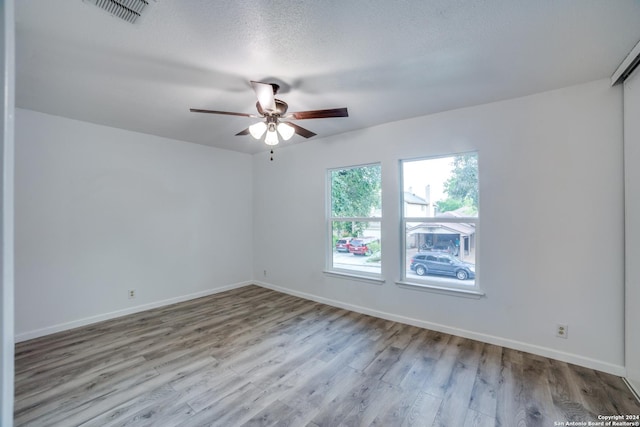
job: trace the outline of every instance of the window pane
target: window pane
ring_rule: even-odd
[[[477,154],[473,153],[459,155],[440,158],[404,161],[402,169],[404,188],[404,204],[403,208],[405,217],[478,217],[478,169]]]
[[[380,165],[372,165],[359,167],[334,170],[331,171],[331,216],[335,218],[346,217],[380,217],[381,199],[381,169]]]
[[[380,232],[380,222],[376,221],[355,222],[349,221],[332,221],[332,228],[333,243],[332,266],[335,269],[341,269],[352,270],[357,272],[381,275],[381,255]]]
[[[438,284],[459,286],[464,285],[475,286],[475,261],[476,257],[475,242],[476,237],[474,224],[459,222],[444,222],[440,223],[430,219],[428,222],[407,222],[405,234],[405,258],[406,262],[405,271],[406,278],[416,282],[425,281]]]

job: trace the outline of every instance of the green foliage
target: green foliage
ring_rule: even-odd
[[[369,224],[365,222],[345,222],[341,223],[344,227],[344,231],[347,236],[354,237],[363,236],[363,233]]]
[[[380,165],[368,166],[331,171],[331,212],[333,217],[369,217],[373,210],[381,207],[381,170]],[[364,222],[346,222],[336,221],[334,225],[334,232],[341,236],[349,236],[356,237],[362,235],[368,224]]]
[[[369,243],[367,246],[372,253],[380,252],[381,247],[380,242],[376,241]]]
[[[448,199],[437,203],[438,211],[445,212],[455,210],[464,206],[468,207],[470,212],[477,213],[478,209],[478,163],[476,154],[466,154],[454,157],[452,175],[444,184],[444,191],[448,194]]]
[[[464,205],[464,201],[457,199],[448,198],[441,201],[436,202],[436,207],[437,205],[438,212],[447,212],[452,211],[458,209]]]
[[[377,263],[381,262],[381,253],[379,252],[374,252],[374,254],[370,257],[368,258],[366,262],[371,263]]]
[[[362,167],[332,171],[331,184],[332,216],[337,217],[369,217],[373,209],[381,208],[381,170],[380,166],[366,166]]]
[[[368,263],[377,263],[381,262],[381,245],[379,241],[370,242],[367,246],[371,252],[372,254],[367,260]]]

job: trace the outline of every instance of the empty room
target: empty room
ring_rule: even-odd
[[[5,0],[1,3],[3,76],[1,361],[1,426],[575,426],[640,426],[640,168],[640,0],[332,1]]]

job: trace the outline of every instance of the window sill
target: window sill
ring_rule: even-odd
[[[364,282],[380,285],[385,283],[385,279],[370,276],[354,274],[352,273],[340,271],[324,270],[324,274],[330,276],[346,279],[351,279]]]
[[[423,284],[401,281],[394,282],[399,286],[407,289],[423,291],[455,296],[468,298],[479,299],[485,296],[485,293],[477,289],[465,289],[446,287],[429,284]]]

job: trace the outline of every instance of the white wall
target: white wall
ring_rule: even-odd
[[[59,330],[244,283],[251,278],[252,252],[252,158],[248,155],[18,109],[16,121],[16,280],[15,304],[17,341]],[[135,289],[138,297],[128,300],[127,289]]]
[[[528,351],[619,374],[624,374],[623,317],[623,205],[622,90],[603,80],[551,92],[389,124],[276,150],[273,163],[266,153],[249,156],[18,109],[16,129],[16,330],[20,340],[102,318],[243,283],[252,276],[267,286],[370,313]],[[393,281],[399,279],[399,159],[468,151],[479,151],[481,197],[479,281],[487,296],[479,300],[399,288]],[[383,168],[383,285],[324,276],[325,172],[327,168],[380,161]],[[556,322],[570,325],[567,341],[554,336]],[[128,301],[126,291],[135,287],[138,297]]]
[[[254,277],[268,286],[350,308],[532,352],[618,374],[624,374],[623,187],[622,96],[621,87],[611,88],[607,79],[550,92],[393,123],[276,150],[274,162],[269,162],[266,155],[254,155]],[[400,276],[398,159],[471,151],[479,152],[480,212],[479,282],[487,296],[479,300],[401,288],[394,283]],[[327,168],[380,161],[383,169],[383,286],[328,276],[322,273],[324,267],[325,217],[325,172]],[[568,339],[555,338],[556,323],[569,324]],[[358,111],[349,111],[356,120]]]
[[[637,264],[640,257],[640,120],[640,70],[636,69],[632,75],[624,82],[624,140],[625,162],[625,207],[626,211],[625,220],[626,270],[626,339],[625,344],[626,354],[627,378],[639,394],[640,392],[640,309],[640,270]]]

